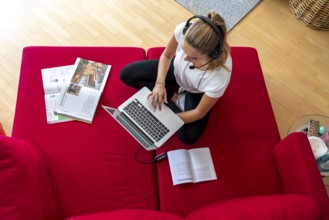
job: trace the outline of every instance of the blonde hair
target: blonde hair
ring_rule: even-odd
[[[200,19],[196,19],[196,20],[187,31],[185,35],[185,41],[194,48],[201,52],[203,54],[209,54],[215,50],[215,48],[219,50],[220,56],[212,61],[209,65],[208,70],[212,71],[213,70],[220,67],[224,67],[225,69],[229,69],[224,65],[230,53],[230,48],[227,42],[227,32],[226,25],[224,20],[218,13],[214,12],[209,12],[205,15],[216,25],[221,32],[223,37],[223,41],[224,42],[219,42],[220,38],[210,25],[206,23]],[[219,43],[222,47],[216,48]]]

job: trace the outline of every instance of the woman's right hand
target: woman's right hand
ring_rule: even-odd
[[[164,82],[156,82],[155,87],[154,87],[152,92],[148,95],[148,99],[151,99],[151,104],[154,108],[155,109],[159,108],[160,111],[162,108],[163,103],[167,103],[167,95],[166,91],[165,84]]]
[[[163,103],[168,103],[166,90],[165,85],[165,81],[168,70],[171,64],[172,57],[173,57],[176,51],[178,44],[174,35],[172,35],[167,45],[167,46],[161,55],[159,60],[157,80],[154,87],[152,92],[147,97],[151,99],[151,103],[155,110],[158,108],[161,110]]]

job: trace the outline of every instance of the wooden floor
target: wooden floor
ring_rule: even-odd
[[[38,0],[31,1],[19,0],[10,0],[0,6],[0,25],[1,29],[0,42],[0,119],[7,133],[11,135],[19,75],[22,51],[23,47],[33,45],[73,45],[138,46],[146,48],[154,46],[162,46],[166,44],[176,24],[186,20],[193,15],[173,0],[99,0],[95,1],[77,0],[56,0],[52,1]],[[308,114],[318,114],[329,115],[329,32],[317,31],[306,27],[293,16],[289,9],[288,0],[264,0],[235,27],[229,32],[229,41],[232,46],[249,46],[257,48],[274,111],[282,138],[286,135],[289,127],[298,117]]]

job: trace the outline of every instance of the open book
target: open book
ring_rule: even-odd
[[[65,66],[57,67],[42,69],[41,71],[44,90],[45,96],[46,114],[47,118],[47,123],[50,124],[68,121],[74,120],[73,119],[60,115],[54,113],[54,109],[60,95],[61,89],[70,79],[71,74],[74,66],[70,65],[71,66]]]
[[[54,112],[58,114],[73,118],[88,123],[92,123],[96,109],[102,93],[104,89],[111,67],[111,65],[101,63],[93,61],[80,58],[77,58],[71,74],[69,82],[62,87],[60,95],[55,107]]]
[[[170,151],[167,153],[173,182],[174,185],[185,183],[193,183],[212,180],[216,180],[217,178],[212,159],[209,148],[196,148],[188,150],[182,149]]]

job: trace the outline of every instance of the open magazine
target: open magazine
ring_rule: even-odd
[[[98,62],[93,61],[80,58],[77,58],[70,76],[70,80],[62,87],[58,100],[56,103],[54,110],[55,113],[61,115],[76,119],[88,123],[92,123],[96,109],[102,93],[104,89],[111,67],[111,65],[105,64]]]
[[[193,183],[212,180],[216,180],[217,178],[209,148],[196,148],[188,150],[182,149],[170,151],[167,153],[168,155],[169,164],[171,172],[173,184],[175,185],[185,183]]]
[[[50,124],[68,121],[74,120],[73,119],[60,115],[54,113],[54,110],[57,102],[60,95],[61,89],[70,79],[72,71],[74,66],[70,65],[71,66],[64,66],[42,69],[41,71],[44,90],[45,103],[46,109],[47,123]]]

